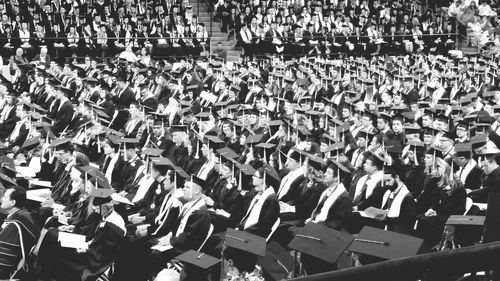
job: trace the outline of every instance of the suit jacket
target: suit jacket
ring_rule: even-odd
[[[311,217],[312,212],[318,203],[320,197],[322,193],[327,187],[325,184],[318,182],[311,182],[308,178],[300,184],[300,190],[296,199],[292,202],[291,202],[294,207],[295,205],[295,213],[291,214],[287,213],[282,213],[280,216],[283,221],[288,220],[299,220],[303,221],[310,217]]]

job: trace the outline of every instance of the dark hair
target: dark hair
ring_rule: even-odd
[[[12,189],[12,193],[10,195],[10,200],[15,200],[15,204],[14,206],[18,208],[22,208],[24,207],[27,200],[26,197],[27,197],[26,192],[23,188],[17,186],[13,186],[8,189]]]

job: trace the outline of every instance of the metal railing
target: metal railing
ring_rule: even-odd
[[[378,45],[383,46],[388,43],[399,42],[401,50],[396,50],[392,48],[385,53],[401,54],[406,52],[404,40],[408,40],[409,43],[414,43],[414,36],[410,34],[396,34],[392,35],[383,35],[377,36],[378,41],[367,35],[328,35],[301,37],[266,37],[254,38],[252,39],[253,43],[262,44],[264,42],[271,46],[273,39],[278,39],[282,40],[283,45],[302,46],[305,50],[307,47],[324,46],[328,43],[331,50],[326,54],[331,56],[342,55],[361,55],[365,56],[373,54],[367,52],[367,50],[356,51],[354,50],[344,52],[340,49],[345,48],[347,42],[351,42],[351,44],[356,45],[371,46]],[[442,34],[424,34],[416,36],[425,44],[438,38],[454,38],[453,42],[442,42],[444,45],[451,44],[454,49],[460,49],[462,44],[460,33],[446,33]],[[265,48],[258,48],[261,52],[256,54],[256,56],[261,56],[271,54],[277,54],[277,52],[273,52],[269,53]],[[281,55],[295,55],[297,54],[284,51],[279,53]],[[243,42],[238,38],[237,48],[243,46]],[[310,40],[319,41],[314,44],[310,44]],[[299,55],[309,55],[303,52]],[[334,43],[340,43],[340,45],[335,46]]]
[[[429,281],[433,281],[450,280],[442,277],[467,273],[472,273],[480,271],[488,271],[493,268],[498,269],[498,261],[500,257],[500,242],[493,243],[483,244],[451,250],[431,253],[393,260],[328,272],[292,279],[295,281],[356,281],[375,280],[374,275],[379,280],[391,281],[411,279],[417,279]]]

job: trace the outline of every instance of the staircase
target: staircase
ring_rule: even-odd
[[[200,23],[204,23],[207,30],[209,34],[210,40],[210,44],[209,51],[215,49],[217,46],[218,42],[221,42],[223,47],[227,53],[226,61],[231,62],[238,61],[241,51],[235,48],[235,42],[232,37],[230,40],[226,32],[221,32],[221,21],[216,21],[212,22],[212,32],[210,35],[210,25],[211,17],[209,12],[206,8],[207,4],[206,3],[207,0],[190,0],[190,4],[192,5],[193,9],[193,14],[197,16],[199,11],[198,22]]]

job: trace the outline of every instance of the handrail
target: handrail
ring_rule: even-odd
[[[383,280],[387,281],[398,280],[405,278],[419,277],[425,274],[427,277],[439,274],[457,274],[489,270],[493,267],[498,267],[498,261],[500,257],[500,242],[493,242],[479,245],[461,248],[453,250],[437,252],[371,264],[361,266],[296,278],[291,280],[298,281],[355,281],[374,280],[373,276],[377,276],[377,280]],[[430,280],[440,280],[435,278]]]
[[[160,37],[156,36],[144,37],[107,37],[104,39],[113,41],[118,40],[131,40],[129,41],[143,40],[147,41],[149,40],[166,39],[164,40],[181,39],[210,39],[210,34],[208,38],[191,36],[173,37]],[[323,35],[321,36],[311,36],[306,38],[324,38],[328,39],[335,38],[371,38],[367,35],[346,35],[348,36],[340,35]],[[47,37],[39,38],[34,36],[29,38],[29,41],[48,40],[68,40],[67,36],[61,37]],[[454,36],[459,36],[459,33],[445,33],[441,34],[427,34],[417,35],[420,37],[431,37]],[[100,38],[95,36],[87,37],[80,36],[78,37],[71,37],[69,40],[77,39],[80,40],[102,40],[105,38]],[[411,34],[403,35],[398,34],[392,35],[387,35],[380,35],[377,37],[384,38],[389,38],[393,37],[397,38],[406,37],[412,37],[416,36]],[[25,40],[28,38],[15,37],[11,37],[11,40]],[[288,38],[305,38],[303,37],[285,37]],[[278,37],[264,37],[267,38],[280,38]]]
[[[378,35],[377,38],[389,38],[393,37],[398,38],[405,37],[409,37],[413,38],[414,36],[423,37],[433,37],[452,36],[456,36],[460,34],[453,32],[455,33],[430,34],[425,34],[419,35],[407,34],[403,35],[399,34],[389,35],[386,34],[382,35]],[[371,38],[371,36],[367,35],[323,35],[319,36],[308,36],[307,38],[324,38],[328,39],[333,38],[343,38],[341,39],[348,38]],[[288,38],[304,38],[306,37],[297,37],[293,36],[295,37],[285,37]],[[280,38],[276,36],[272,37],[263,37],[266,38]]]

